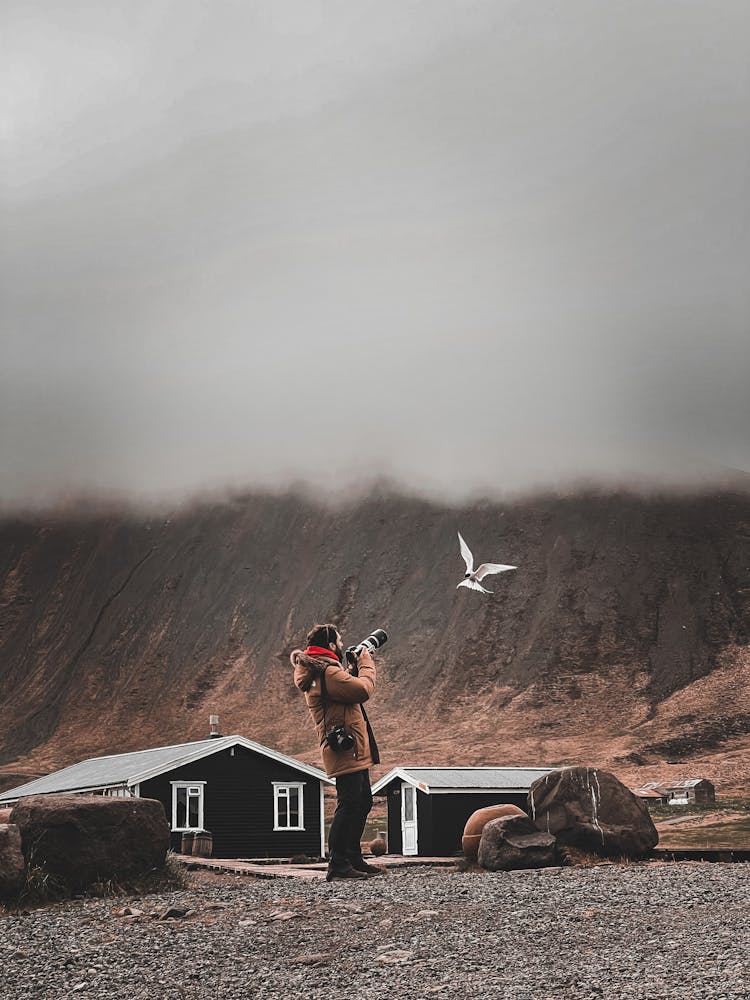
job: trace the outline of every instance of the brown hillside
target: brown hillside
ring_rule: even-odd
[[[53,520],[6,520],[0,532],[0,788],[89,756],[189,740],[206,735],[208,713],[219,712],[223,733],[238,732],[317,764],[317,751],[301,697],[292,686],[287,657],[314,620],[334,619],[351,642],[380,625],[392,634],[381,661],[379,692],[371,713],[383,752],[383,769],[406,762],[444,764],[585,762],[614,768],[626,781],[700,773],[716,780],[721,791],[745,791],[750,765],[750,494],[726,494],[683,498],[645,498],[631,495],[548,497],[507,504],[484,502],[460,510],[406,497],[378,496],[340,508],[325,507],[300,496],[252,496],[156,518],[112,514]],[[492,597],[454,588],[464,572],[455,536],[459,527],[479,558],[518,564],[518,571],[491,578]]]

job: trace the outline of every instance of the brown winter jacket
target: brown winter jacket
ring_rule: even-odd
[[[373,760],[366,723],[360,705],[370,698],[375,689],[376,671],[370,659],[359,665],[359,676],[354,676],[333,660],[323,656],[312,656],[299,649],[291,653],[290,659],[294,669],[294,683],[305,695],[306,702],[317,729],[325,772],[331,777],[367,769],[372,766]],[[321,672],[325,672],[326,690],[326,703],[325,722],[328,733],[337,726],[343,725],[354,736],[355,744],[351,750],[337,752],[324,745],[323,712],[320,690]]]

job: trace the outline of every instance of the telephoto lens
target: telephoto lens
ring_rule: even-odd
[[[346,657],[349,663],[354,664],[357,658],[365,648],[371,652],[383,646],[388,641],[388,633],[383,629],[376,629],[356,646],[346,648]]]

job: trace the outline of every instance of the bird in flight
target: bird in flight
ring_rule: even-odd
[[[458,533],[461,554],[466,564],[465,578],[456,587],[464,587],[487,594],[494,593],[481,586],[481,582],[486,576],[516,569],[517,567],[509,565],[486,563],[481,564],[475,571],[473,567],[473,556],[467,544],[459,532]]]

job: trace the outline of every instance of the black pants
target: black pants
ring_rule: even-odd
[[[352,861],[361,859],[361,851],[360,842],[373,801],[370,787],[369,770],[363,770],[338,776],[336,780],[337,804],[328,838],[329,854],[329,867],[336,869],[346,868]]]

